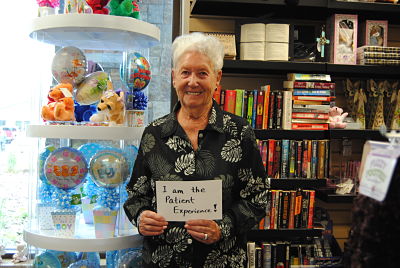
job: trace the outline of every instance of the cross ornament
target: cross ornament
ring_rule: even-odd
[[[323,26],[322,28],[321,35],[320,37],[316,38],[317,44],[317,49],[321,54],[321,58],[324,58],[324,54],[325,46],[326,45],[330,43],[330,40],[327,39],[325,35],[325,31]]]

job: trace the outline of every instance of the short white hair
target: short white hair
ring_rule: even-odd
[[[173,68],[175,68],[181,56],[186,53],[190,51],[198,52],[208,57],[212,63],[215,71],[221,70],[223,66],[224,50],[224,46],[216,37],[202,33],[198,32],[187,34],[179,36],[175,39],[172,45],[172,58]]]

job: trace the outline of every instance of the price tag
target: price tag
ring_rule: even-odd
[[[397,159],[392,155],[388,154],[388,151],[384,152],[381,150],[376,150],[367,155],[365,160],[364,169],[362,174],[360,183],[359,192],[364,195],[379,201],[383,201],[385,199],[390,183],[396,165]]]

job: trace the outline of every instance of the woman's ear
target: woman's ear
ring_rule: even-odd
[[[172,69],[171,74],[172,81],[174,88],[175,86],[175,74],[174,69]]]

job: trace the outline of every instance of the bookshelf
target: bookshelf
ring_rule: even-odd
[[[269,230],[252,230],[247,233],[247,239],[250,240],[254,241],[271,240],[277,239],[292,240],[298,240],[303,238],[321,236],[323,230],[319,229],[273,229]]]

